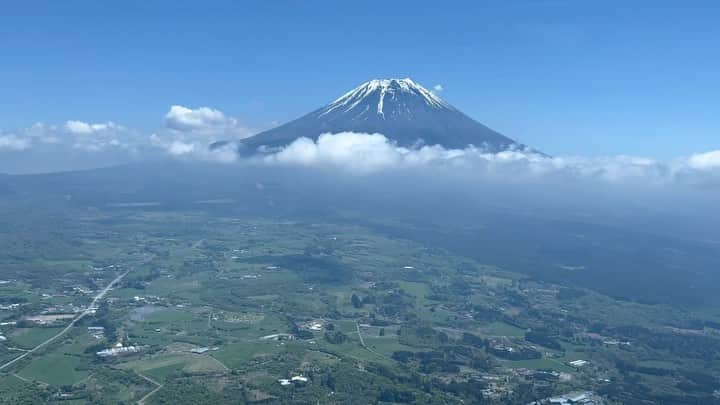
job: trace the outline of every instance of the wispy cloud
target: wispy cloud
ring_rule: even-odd
[[[112,122],[100,123],[88,123],[83,121],[75,120],[69,120],[64,124],[64,128],[69,132],[73,134],[81,135],[85,135],[100,132],[111,130],[124,130],[125,128],[116,124]]]

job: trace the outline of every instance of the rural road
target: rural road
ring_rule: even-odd
[[[63,329],[55,335],[41,343],[14,359],[0,366],[0,371],[19,361],[47,345],[66,333],[80,320],[91,313],[96,306],[97,302],[103,298],[111,288],[130,272],[130,269],[129,269],[114,279],[102,290],[95,296],[90,305],[77,316]]]
[[[359,338],[361,346],[366,349],[370,352],[378,356],[385,358],[387,358],[388,357],[384,355],[367,346],[362,335],[359,324],[356,320],[355,322],[356,328]]]
[[[137,403],[139,405],[143,405],[147,399],[164,386],[164,384],[162,384],[142,374],[138,373],[136,374],[138,375],[149,382],[155,385],[156,387],[140,399]]]

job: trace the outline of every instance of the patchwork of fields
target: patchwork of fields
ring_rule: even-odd
[[[525,401],[571,390],[593,390],[612,395],[611,387],[631,373],[642,383],[652,384],[657,395],[682,396],[678,383],[700,384],[702,367],[647,339],[644,330],[707,337],[682,326],[690,315],[677,309],[624,302],[588,291],[545,283],[399,238],[390,238],[357,225],[219,216],[199,212],[117,211],[87,213],[76,221],[30,232],[29,227],[17,228],[12,253],[0,257],[2,304],[8,308],[0,311],[0,360],[5,364],[54,336],[90,305],[94,295],[119,275],[128,272],[91,311],[62,336],[2,370],[0,377],[0,398],[15,403],[60,399],[73,403],[94,402],[189,403],[193,401],[303,403],[321,398],[320,403],[346,403],[350,398],[389,402],[449,403]],[[569,364],[583,359],[582,368]],[[98,356],[104,349],[113,355]]]

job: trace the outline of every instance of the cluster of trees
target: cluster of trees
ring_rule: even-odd
[[[447,344],[450,339],[446,333],[436,330],[427,324],[421,324],[416,326],[411,326],[405,325],[399,329],[400,342],[413,346],[435,347]]]
[[[117,333],[117,329],[111,315],[109,304],[104,300],[99,306],[94,316],[94,325],[103,327],[106,340],[111,343],[115,342],[118,338]]]
[[[411,361],[417,361],[419,365],[419,371],[425,373],[440,372],[455,373],[459,371],[459,366],[464,363],[456,360],[454,356],[446,356],[445,353],[436,351],[420,352],[397,351],[393,353],[392,358],[397,361],[403,363],[407,363]]]
[[[346,335],[340,331],[336,330],[329,330],[325,332],[324,336],[325,340],[332,344],[340,344],[344,343],[347,339],[347,335]]]
[[[561,287],[556,295],[556,299],[563,301],[571,300],[580,298],[588,294],[583,290],[575,288]]]
[[[400,363],[407,364],[413,362],[417,363],[419,371],[423,373],[442,372],[451,373],[455,373],[459,371],[459,366],[465,365],[476,369],[485,370],[489,369],[491,365],[490,359],[484,352],[475,350],[469,347],[452,345],[441,347],[437,350],[421,352],[403,351],[397,351],[393,352],[392,358]]]
[[[427,298],[438,301],[449,302],[457,301],[459,297],[464,297],[472,293],[472,287],[461,277],[455,277],[446,285],[439,285],[435,284],[431,285],[431,291]]]
[[[361,308],[366,304],[371,304],[375,303],[375,297],[371,295],[363,296],[365,297],[361,298],[356,294],[353,293],[351,297],[351,304],[356,308]]]
[[[676,387],[685,392],[712,393],[720,388],[720,383],[715,376],[703,372],[692,370],[678,370],[641,365],[621,359],[616,361],[615,365],[620,372],[626,376],[631,372],[657,376],[674,376],[678,381]]]
[[[403,289],[396,289],[391,292],[383,295],[377,298],[378,304],[378,313],[386,317],[397,317],[406,316],[410,314],[415,305],[415,299],[404,291]]]
[[[154,268],[145,273],[129,274],[122,282],[122,288],[129,288],[143,290],[145,289],[147,284],[161,276],[160,270]]]
[[[28,301],[26,297],[14,296],[6,295],[4,296],[0,296],[0,305],[4,305],[19,304],[25,303]]]
[[[497,309],[488,306],[482,305],[475,305],[473,308],[473,318],[478,321],[487,322],[492,322],[505,319],[505,315]]]
[[[525,335],[525,340],[532,343],[556,350],[563,350],[563,348],[559,342],[559,341],[546,332],[538,331],[532,330],[534,331],[528,331]]]
[[[287,323],[288,321],[288,329],[289,333],[294,335],[296,338],[304,340],[310,339],[314,339],[314,335],[311,331],[300,329],[296,322],[292,319],[288,317]]]
[[[672,370],[662,368],[647,366],[638,365],[635,363],[626,361],[621,359],[616,361],[615,365],[619,372],[626,374],[629,372],[636,372],[644,374],[659,376],[667,376],[672,374]]]
[[[463,334],[461,341],[464,344],[472,346],[478,348],[483,348],[488,346],[488,340],[467,332]]]
[[[720,356],[720,339],[708,335],[692,334],[682,334],[667,332],[660,330],[651,330],[642,326],[632,325],[627,325],[614,328],[609,330],[613,335],[625,338],[631,338],[656,350],[665,350],[679,357],[702,359],[716,358]]]
[[[396,403],[413,403],[415,400],[415,395],[410,391],[405,390],[401,390],[394,388],[386,388],[381,390],[378,396],[378,401]]]
[[[187,378],[177,378],[165,384],[165,387],[154,394],[152,399],[153,403],[164,404],[190,404],[231,403],[242,404],[246,403],[242,390],[239,394],[233,390],[225,390],[218,392],[209,389],[203,384],[199,384]]]
[[[277,403],[307,404],[317,402],[318,398],[324,397],[320,390],[335,392],[330,400],[334,403],[410,403],[441,404],[448,403],[444,384],[438,382],[431,378],[412,372],[403,372],[382,364],[371,362],[365,365],[365,370],[361,371],[353,364],[348,361],[331,366],[324,367],[305,373],[312,383],[300,388],[289,389],[275,385],[270,387],[272,395],[278,396]]]
[[[48,403],[51,398],[51,393],[48,388],[30,384],[23,384],[15,385],[3,384],[0,388],[0,404],[9,404],[16,405]]]
[[[611,384],[605,384],[598,389],[597,393],[618,403],[649,403],[683,405],[708,405],[717,404],[717,398],[710,392],[698,392],[693,389],[687,389],[681,381],[677,387],[685,392],[681,395],[677,395],[665,392],[656,392],[646,385],[642,383],[642,379],[636,374],[624,374],[622,378],[615,381]]]

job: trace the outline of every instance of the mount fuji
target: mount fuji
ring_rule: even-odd
[[[368,133],[380,133],[399,146],[414,147],[425,145],[438,145],[450,149],[459,149],[474,146],[490,152],[496,152],[509,149],[525,149],[525,146],[487,127],[467,116],[435,94],[409,78],[401,79],[377,79],[366,82],[338,98],[333,102],[298,119],[242,140],[238,147],[240,151],[271,150],[288,144],[301,136],[315,140],[323,133],[355,132]]]

